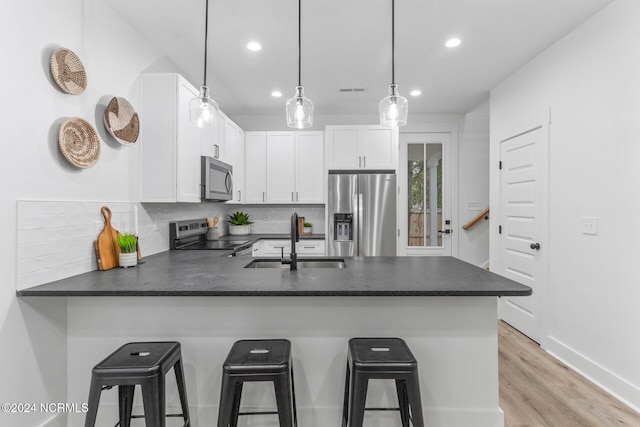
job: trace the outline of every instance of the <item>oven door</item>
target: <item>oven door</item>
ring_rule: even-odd
[[[209,201],[226,201],[232,199],[233,191],[233,170],[232,166],[211,157],[202,156],[201,161],[202,189],[203,193],[201,199]]]

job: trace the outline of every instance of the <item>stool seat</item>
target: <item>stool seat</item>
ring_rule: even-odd
[[[93,368],[92,372],[88,403],[88,408],[85,420],[85,427],[93,427],[96,420],[100,396],[103,390],[118,386],[119,402],[119,426],[124,427],[129,427],[132,418],[141,418],[131,414],[135,389],[136,384],[141,386],[143,396],[144,416],[147,427],[165,427],[167,416],[178,416],[183,418],[185,426],[190,426],[190,421],[181,356],[181,347],[179,342],[131,342],[123,345],[100,362]],[[183,413],[166,415],[165,406],[165,375],[172,367],[174,370]]]
[[[402,427],[409,427],[410,422],[416,427],[424,427],[417,361],[404,340],[397,338],[353,338],[349,340],[343,406],[342,427],[362,427],[365,410],[399,410]],[[366,408],[365,405],[369,379],[390,379],[395,380],[398,408]]]
[[[256,415],[277,414],[280,427],[297,427],[297,421],[293,375],[291,359],[291,342],[285,339],[270,339],[268,340],[241,340],[234,343],[223,365],[223,374],[220,397],[218,421],[218,427],[236,427],[240,415]],[[243,386],[244,382],[254,382],[257,381],[268,381],[273,382],[276,399],[277,411],[273,412],[240,412],[240,404]]]
[[[290,352],[291,344],[288,340],[280,339],[274,340],[243,340],[235,342],[223,365],[223,371],[233,373],[240,373],[245,372],[250,374],[259,372],[271,374],[278,373],[285,373],[288,369],[290,365]]]
[[[354,338],[349,341],[349,355],[354,366],[358,369],[364,371],[384,371],[392,368],[395,371],[412,371],[417,369],[417,361],[404,341],[398,338]]]

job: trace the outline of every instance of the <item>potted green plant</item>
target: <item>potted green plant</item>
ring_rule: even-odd
[[[234,213],[227,216],[227,221],[229,224],[229,235],[246,235],[250,234],[250,224],[254,223],[250,219],[248,213],[238,211]]]
[[[124,268],[133,266],[137,265],[137,244],[138,240],[137,236],[129,233],[122,234],[118,233],[117,238],[117,242],[120,249],[119,260],[119,266]]]
[[[312,223],[306,222],[304,222],[303,226],[303,230],[304,234],[311,234],[312,232]]]

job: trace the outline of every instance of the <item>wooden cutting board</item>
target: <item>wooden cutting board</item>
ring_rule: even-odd
[[[110,210],[107,206],[102,206],[101,211],[105,221],[105,226],[99,235],[95,244],[98,263],[100,270],[108,270],[119,266],[119,255],[120,251],[117,240],[118,231],[113,228],[111,224],[111,220],[112,214]]]

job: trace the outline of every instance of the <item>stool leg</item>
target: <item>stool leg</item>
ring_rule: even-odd
[[[229,427],[230,424],[232,411],[234,403],[235,393],[237,381],[230,376],[223,373],[220,396],[217,427]]]
[[[291,385],[291,377],[287,374],[281,374],[274,381],[276,400],[280,427],[293,427],[293,401]]]
[[[101,384],[92,377],[90,384],[90,388],[88,400],[88,409],[85,418],[85,427],[94,427],[96,419],[97,413],[101,392]]]
[[[173,367],[175,374],[179,395],[182,409],[182,413],[184,422],[184,426],[190,426],[190,422],[189,409],[184,378],[184,374],[181,359],[178,360]]]
[[[124,385],[118,386],[119,402],[119,413],[120,427],[130,427],[133,402],[135,387],[134,385]]]
[[[400,415],[402,424],[403,427],[409,427],[409,409],[407,393],[406,385],[404,380],[396,380],[396,389],[398,398]]]
[[[406,383],[408,399],[411,411],[411,419],[414,427],[424,427],[422,404],[419,383],[419,379],[417,371],[407,378]]]
[[[237,427],[242,392],[243,388],[243,382],[238,382],[235,387],[233,391],[233,402],[231,414],[231,418],[230,423],[231,427]]]
[[[349,403],[348,418],[348,427],[362,427],[365,409],[366,398],[368,387],[368,376],[360,372],[355,368],[351,374]]]
[[[293,374],[293,370],[294,369],[290,368],[291,384],[292,397],[293,405],[293,417],[294,427],[298,427],[297,418],[297,410],[295,392],[295,382]]]
[[[349,402],[349,395],[350,373],[350,368],[347,362],[346,370],[346,374],[344,386],[343,403],[342,426],[343,427],[347,427],[348,410]]]
[[[143,382],[142,387],[143,403],[144,407],[146,427],[165,427],[166,421],[164,375],[160,374]]]

